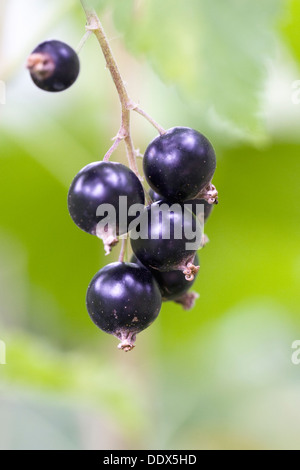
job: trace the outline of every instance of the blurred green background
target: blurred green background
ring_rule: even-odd
[[[0,107],[0,339],[6,347],[6,364],[0,364],[0,449],[300,449],[300,365],[292,364],[292,342],[300,338],[300,183],[300,96],[296,80],[300,80],[300,5],[298,0],[131,0],[97,1],[96,6],[131,97],[165,128],[178,125],[194,127],[208,136],[216,149],[218,162],[214,182],[219,192],[219,202],[205,226],[210,243],[199,252],[201,268],[193,289],[201,294],[193,310],[187,312],[172,302],[165,303],[157,320],[137,337],[136,348],[129,354],[118,351],[116,339],[98,330],[89,319],[85,306],[86,289],[95,272],[118,257],[119,246],[105,258],[102,242],[80,231],[69,218],[66,201],[68,188],[75,174],[87,163],[102,159],[120,125],[120,105],[97,41],[91,36],[80,53],[81,69],[78,81],[64,93],[48,94],[34,86],[24,65],[29,52],[40,42],[49,38],[61,39],[76,48],[85,31],[85,17],[79,1],[0,0],[0,77],[3,90]],[[133,144],[143,152],[157,131],[139,115],[132,115]],[[122,144],[112,158],[126,163]]]

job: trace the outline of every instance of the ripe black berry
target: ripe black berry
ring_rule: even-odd
[[[206,222],[211,213],[213,206],[213,205],[208,203],[205,199],[199,199],[195,198],[197,199],[188,200],[184,202],[184,204],[191,205],[191,210],[196,217],[198,214],[197,210],[197,206],[203,205],[203,212],[200,212],[200,216],[203,215],[204,217],[204,222]]]
[[[165,203],[157,202],[145,208],[141,216],[137,219],[139,223],[136,231],[131,230],[130,235],[132,251],[145,267],[162,271],[181,270],[186,276],[186,280],[193,280],[194,276],[199,268],[193,265],[196,252],[200,247],[202,243],[202,229],[201,225],[194,215],[188,210],[182,211],[181,205],[177,205],[178,210],[174,210]],[[163,210],[164,206],[169,210]]]
[[[144,191],[141,183],[135,174],[127,167],[121,163],[100,161],[89,164],[82,169],[75,177],[70,187],[68,194],[68,207],[70,215],[77,226],[84,231],[93,235],[99,236],[103,241],[108,252],[116,241],[116,236],[126,233],[130,222],[134,220],[134,216],[125,218],[125,224],[119,225],[119,218],[120,214],[119,207],[119,196],[126,196],[126,201],[128,208],[134,204],[144,204]],[[101,215],[97,215],[97,208],[105,204],[110,204],[115,211],[116,218],[111,218],[103,231],[103,226],[99,231],[97,226],[100,221],[109,218],[106,212]]]
[[[137,334],[151,325],[160,312],[162,299],[158,286],[150,272],[142,266],[132,263],[126,263],[116,262],[108,265],[101,269],[93,278],[88,288],[86,298],[86,303],[88,312],[93,322],[102,330],[117,337],[121,342],[118,347],[126,351],[131,350],[134,346],[135,339]]]
[[[38,87],[46,91],[53,92],[57,92],[62,91],[68,88],[74,83],[78,76],[80,68],[79,58],[77,54],[70,46],[63,42],[56,40],[48,40],[38,45],[31,53],[27,60],[27,68],[29,69],[32,80]]]
[[[211,213],[213,206],[213,205],[208,203],[205,199],[201,199],[195,198],[196,199],[192,199],[184,201],[184,204],[189,204],[191,205],[190,209],[191,209],[194,215],[197,215],[197,205],[199,205],[203,204],[204,216],[204,222],[206,222],[208,218]],[[152,189],[149,190],[149,195],[152,201],[154,202],[159,201],[168,202],[168,201],[157,193]]]
[[[195,281],[196,275],[192,281],[187,280],[182,272],[178,270],[166,271],[161,271],[154,269],[148,268],[152,274],[158,285],[162,296],[162,300],[165,301],[176,300],[183,296],[191,287]],[[134,254],[131,258],[131,262],[143,265]],[[199,266],[199,258],[197,252],[194,261],[195,265]]]
[[[145,177],[148,183],[153,190],[168,200],[175,200],[182,201],[194,198],[210,183],[216,168],[216,158],[214,150],[208,139],[203,135],[194,129],[183,127],[175,127],[170,129],[164,134],[158,136],[150,143],[145,152],[143,160],[143,166]]]

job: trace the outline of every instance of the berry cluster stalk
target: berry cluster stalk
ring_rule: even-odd
[[[100,45],[108,68],[110,72],[118,94],[121,106],[121,125],[114,143],[105,155],[104,159],[106,162],[122,140],[124,140],[130,169],[141,179],[143,178],[139,175],[136,160],[136,152],[132,141],[130,129],[130,112],[132,109],[144,117],[157,129],[160,134],[162,134],[166,131],[158,124],[145,112],[132,101],[128,93],[117,64],[110,47],[109,42],[101,23],[94,9],[89,6],[87,0],[81,0],[81,3],[86,15],[87,21],[86,30],[94,33]]]

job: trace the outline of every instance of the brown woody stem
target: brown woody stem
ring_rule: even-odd
[[[101,23],[94,9],[90,7],[86,0],[81,0],[81,3],[86,15],[87,21],[86,30],[94,33],[101,47],[106,63],[106,65],[110,72],[118,94],[121,106],[121,125],[117,136],[119,140],[124,140],[130,169],[141,179],[136,162],[136,152],[132,141],[130,127],[130,111],[134,110],[145,117],[160,133],[165,132],[151,117],[137,106],[131,99],[128,93],[121,75],[117,64],[110,47],[109,42]],[[112,152],[105,156],[107,160]],[[112,146],[112,151],[114,150],[116,146]]]

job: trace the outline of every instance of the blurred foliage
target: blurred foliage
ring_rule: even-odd
[[[135,351],[125,355],[116,349],[117,340],[99,331],[88,317],[85,306],[86,287],[97,270],[118,257],[118,246],[105,258],[101,241],[79,230],[70,219],[66,203],[68,187],[76,173],[87,163],[103,158],[120,124],[119,103],[96,41],[91,37],[80,53],[81,69],[79,80],[63,94],[47,94],[33,86],[24,67],[27,55],[38,42],[53,36],[76,46],[84,32],[85,18],[78,1],[12,2],[1,3],[0,78],[6,81],[6,105],[0,105],[0,261],[0,339],[6,343],[6,365],[0,365],[0,448],[143,449],[299,448],[299,376],[297,367],[291,363],[291,345],[299,333],[300,234],[299,181],[300,170],[298,125],[300,114],[291,102],[284,103],[285,114],[266,107],[270,62],[276,76],[281,68],[290,70],[291,56],[299,59],[300,41],[297,34],[298,2],[233,0],[173,2],[152,0],[112,2],[94,0],[132,97],[164,126],[188,125],[206,133],[217,149],[218,164],[214,181],[220,193],[220,203],[214,209],[205,229],[211,242],[199,252],[201,267],[194,289],[201,293],[194,309],[186,312],[172,302],[165,303],[157,321],[138,336]],[[131,117],[135,145],[143,152],[155,132],[139,115]],[[279,131],[286,127],[286,118],[294,122],[295,133],[287,138]],[[123,146],[115,154],[116,160],[126,162]],[[276,113],[276,133],[271,127]],[[298,67],[293,61],[292,74]]]
[[[201,108],[202,113],[210,111],[244,137],[253,141],[264,138],[264,129],[260,114],[261,110],[261,93],[267,72],[265,58],[274,56],[275,50],[274,33],[275,23],[280,12],[281,0],[267,0],[263,2],[250,0],[215,0],[194,0],[174,2],[162,2],[158,0],[139,2],[132,0],[121,3],[116,1],[115,14],[117,25],[124,34],[125,41],[131,51],[147,59],[153,65],[155,70],[166,82],[175,85],[188,101],[191,110],[196,116]]]
[[[281,23],[281,27],[283,35],[289,47],[291,52],[298,61],[300,61],[300,44],[299,40],[300,18],[300,3],[296,0],[288,0],[286,3],[287,7],[282,19]]]

